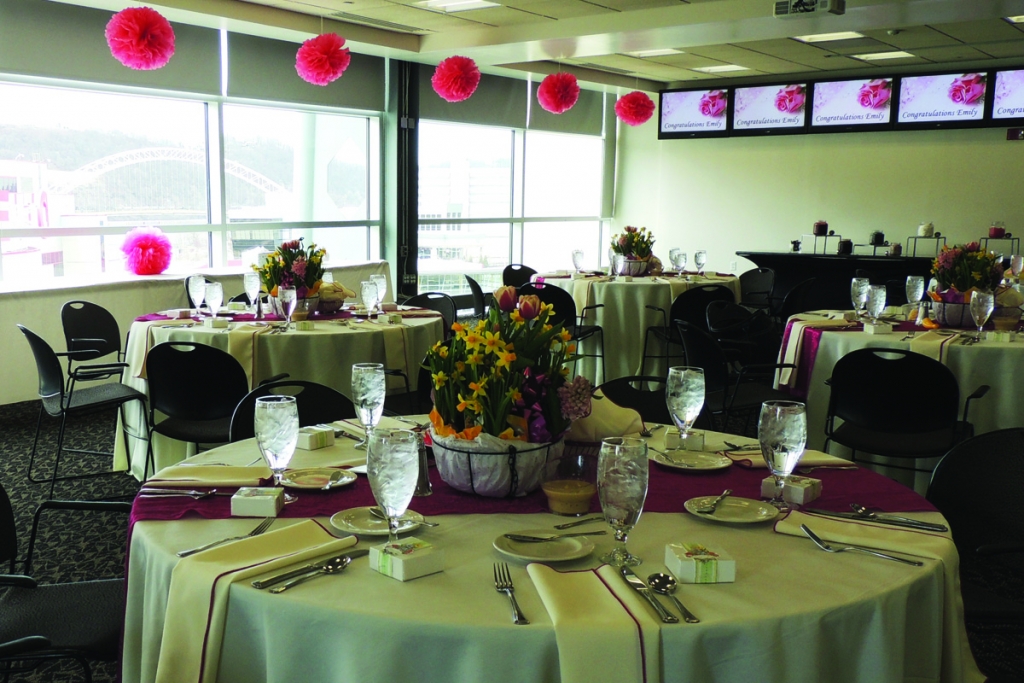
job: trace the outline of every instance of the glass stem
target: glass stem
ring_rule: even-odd
[[[392,554],[398,554],[398,551],[392,548],[398,544],[398,536],[397,534],[399,526],[399,519],[400,518],[388,515],[388,522],[389,537],[388,542],[388,552]]]

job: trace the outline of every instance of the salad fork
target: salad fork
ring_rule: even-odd
[[[821,549],[830,553],[839,553],[849,551],[853,551],[875,556],[880,558],[894,561],[914,566],[923,566],[923,562],[910,560],[870,549],[858,546],[833,547],[819,537],[804,524],[800,524],[800,529]]]
[[[265,519],[249,533],[241,536],[230,537],[216,541],[194,548],[177,552],[177,556],[182,558],[229,542],[257,536],[266,531],[271,525],[276,518],[270,517]]]
[[[522,612],[514,596],[514,586],[512,581],[507,563],[494,563],[494,576],[495,588],[499,593],[503,593],[509,598],[513,611],[513,623],[517,625],[528,625],[529,622]]]

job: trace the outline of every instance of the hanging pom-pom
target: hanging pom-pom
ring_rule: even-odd
[[[637,126],[646,122],[653,116],[655,105],[651,98],[646,94],[640,91],[633,91],[616,100],[615,113],[619,119],[631,126]]]
[[[345,39],[334,33],[326,33],[310,39],[304,42],[297,52],[296,59],[296,70],[303,80],[316,85],[325,86],[341,77],[349,65],[351,60],[349,49],[344,47]]]
[[[538,88],[537,97],[542,108],[554,114],[561,114],[572,108],[579,98],[580,90],[576,77],[570,73],[559,72],[545,77]]]
[[[140,227],[132,230],[128,233],[121,248],[127,257],[126,262],[127,268],[138,275],[148,275],[159,274],[165,271],[170,264],[172,253],[172,247],[169,239],[159,228]]]
[[[475,92],[481,79],[481,74],[474,60],[461,56],[451,56],[438,64],[432,77],[431,82],[434,91],[444,100],[454,103],[466,100]]]
[[[112,54],[115,58],[127,67],[138,70],[151,70],[160,68],[168,63],[175,51],[175,37],[173,29],[167,19],[158,12],[148,7],[133,7],[117,12],[109,21],[105,30],[105,36]]]

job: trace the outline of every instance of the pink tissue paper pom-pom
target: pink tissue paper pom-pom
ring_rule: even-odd
[[[341,77],[344,72],[350,64],[351,58],[349,49],[344,47],[345,39],[334,33],[327,33],[312,38],[304,42],[297,52],[296,59],[296,69],[301,78],[309,83],[321,86],[325,86]]]
[[[474,60],[461,56],[452,56],[439,63],[436,68],[431,80],[434,91],[443,99],[452,103],[464,101],[470,97],[476,90],[481,79],[481,74]]]
[[[623,96],[616,101],[615,112],[619,119],[631,126],[637,126],[646,122],[653,116],[655,105],[651,98],[646,94],[640,91],[633,91]]]
[[[158,228],[139,227],[134,229],[127,234],[121,249],[125,253],[127,268],[138,275],[148,275],[159,274],[165,271],[170,264],[172,253],[172,246],[167,236]]]
[[[105,36],[112,54],[115,58],[127,67],[138,70],[151,70],[160,68],[167,64],[175,52],[175,35],[171,24],[158,12],[148,7],[133,7],[117,12],[109,21],[105,30]]]
[[[561,114],[572,108],[578,100],[580,89],[575,76],[568,73],[560,72],[545,77],[538,88],[537,96],[540,104],[545,110],[554,114]]]

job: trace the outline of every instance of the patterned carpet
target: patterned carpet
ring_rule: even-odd
[[[52,512],[44,519],[38,539],[33,569],[34,578],[44,583],[116,577],[122,577],[127,521],[124,515]],[[38,402],[0,406],[0,480],[13,501],[21,552],[25,552],[34,508],[46,497],[47,488],[41,484],[31,484],[25,479],[38,410]],[[1024,676],[1024,626],[968,624],[971,645],[980,667],[989,675]],[[967,557],[961,570],[965,578],[974,578],[1000,594],[1024,603],[1024,573],[1019,554],[983,571]],[[134,479],[122,473],[89,479],[58,483],[56,497],[62,499],[90,499],[133,496],[139,485]],[[98,450],[112,450],[116,421],[113,412],[85,417],[69,424],[68,446]],[[78,665],[55,663],[11,680],[43,683],[82,681]],[[110,459],[105,457],[66,455],[67,473],[98,471],[109,467]],[[58,426],[56,420],[46,419],[40,448],[42,471],[49,475]],[[115,663],[93,662],[94,680],[101,683],[118,681]],[[740,422],[729,427],[743,431],[744,425]]]

